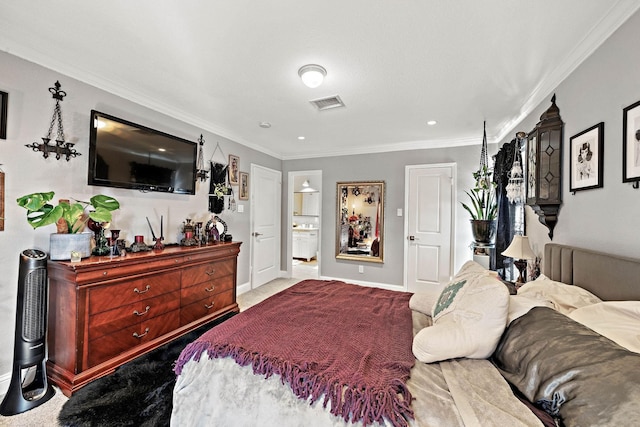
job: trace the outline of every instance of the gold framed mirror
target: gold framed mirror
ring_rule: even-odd
[[[336,204],[337,208],[336,217],[336,258],[363,262],[383,262],[384,233],[384,207],[385,185],[384,181],[361,181],[359,182],[337,182],[336,193]]]

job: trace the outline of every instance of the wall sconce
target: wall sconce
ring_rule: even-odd
[[[197,162],[196,176],[196,180],[199,179],[202,183],[208,179],[208,171],[204,169],[203,149],[204,141],[202,133],[198,139],[199,145],[199,150]]]
[[[299,69],[298,73],[301,79],[305,85],[311,88],[316,88],[322,84],[323,80],[327,73],[325,68],[319,65],[313,64],[309,64],[304,66]]]
[[[75,143],[65,142],[60,103],[67,94],[65,91],[60,90],[61,84],[57,80],[55,86],[48,89],[56,101],[49,129],[46,137],[42,137],[43,143],[34,142],[31,144],[24,145],[28,148],[30,148],[35,152],[43,152],[43,157],[48,158],[50,153],[55,153],[56,160],[60,160],[61,156],[65,156],[67,161],[80,155],[73,147]],[[53,128],[57,123],[57,128],[55,144],[50,144],[53,132]]]
[[[538,216],[539,221],[549,229],[549,237],[553,240],[553,234],[562,200],[562,154],[563,124],[556,102],[555,93],[551,99],[552,105],[541,115],[540,120],[528,136],[527,198],[526,202]]]

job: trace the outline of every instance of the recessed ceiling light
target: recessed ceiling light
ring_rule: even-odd
[[[432,126],[437,124],[437,121],[435,120],[429,120],[428,122],[427,120],[427,125]]]
[[[261,128],[265,128],[266,129],[271,127],[271,124],[268,122],[260,122],[259,125]]]
[[[298,136],[298,140],[305,140],[305,137],[303,136]]]

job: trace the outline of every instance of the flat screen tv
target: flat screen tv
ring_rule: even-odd
[[[193,142],[93,110],[91,112],[88,181],[90,185],[135,189],[143,191],[158,191],[182,194],[195,194],[195,178],[197,155],[197,144]]]

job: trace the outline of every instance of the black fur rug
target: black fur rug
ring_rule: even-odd
[[[169,426],[172,409],[172,393],[176,381],[173,366],[183,348],[223,319],[203,326],[151,352],[121,366],[112,374],[94,381],[75,392],[63,406],[58,418],[60,425],[69,427],[146,426]]]

